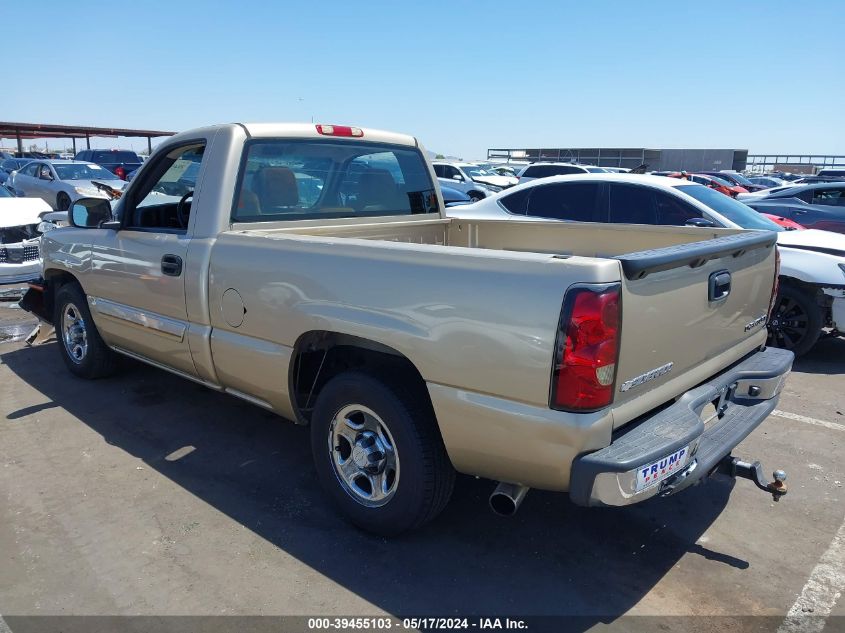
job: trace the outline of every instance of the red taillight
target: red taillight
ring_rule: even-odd
[[[345,137],[363,137],[363,132],[360,128],[347,126],[317,124],[316,127],[317,132],[322,135]]]
[[[609,405],[613,399],[619,343],[620,286],[614,285],[609,287],[577,287],[567,292],[558,333],[552,383],[551,408],[574,411],[595,410]]]
[[[777,246],[775,246],[775,270],[772,293],[770,300],[770,304],[768,314],[768,319],[771,320],[776,304],[777,297],[779,290],[780,257],[779,251]]]
[[[117,167],[114,172],[117,177],[123,180],[125,180],[126,174],[126,170],[122,167]]]

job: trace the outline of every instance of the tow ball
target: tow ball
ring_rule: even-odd
[[[728,455],[721,461],[717,470],[722,473],[735,478],[743,478],[751,480],[758,488],[771,494],[775,503],[788,492],[785,482],[787,478],[786,472],[782,470],[774,470],[773,475],[774,481],[769,482],[764,475],[761,463],[757,461],[751,463],[745,462],[735,457]]]

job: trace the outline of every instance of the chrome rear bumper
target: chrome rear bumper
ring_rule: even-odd
[[[774,409],[794,358],[792,352],[775,348],[766,348],[750,355],[722,373],[686,393],[670,406],[649,417],[631,423],[615,434],[611,444],[603,449],[580,456],[573,463],[571,476],[570,497],[576,504],[588,506],[621,506],[640,502],[657,495],[664,496],[677,493],[709,476],[742,440],[750,434]],[[646,466],[658,463],[658,468],[673,469],[680,459],[684,459],[680,469],[654,484],[637,490],[638,472]],[[713,404],[713,414],[709,416],[704,409]]]

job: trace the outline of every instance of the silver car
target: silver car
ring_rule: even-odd
[[[34,160],[18,170],[11,173],[6,184],[19,196],[43,198],[53,209],[62,211],[68,209],[73,202],[80,198],[93,197],[109,198],[107,194],[101,192],[93,182],[97,182],[121,191],[126,184],[109,171],[98,165],[81,161],[59,160]]]

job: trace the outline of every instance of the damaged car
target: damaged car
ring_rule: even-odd
[[[53,223],[43,221],[43,216],[53,210],[43,200],[31,198],[16,198],[4,187],[0,187],[0,284],[21,283],[37,279],[41,273],[41,262],[39,252],[39,241],[43,232],[55,227]]]

